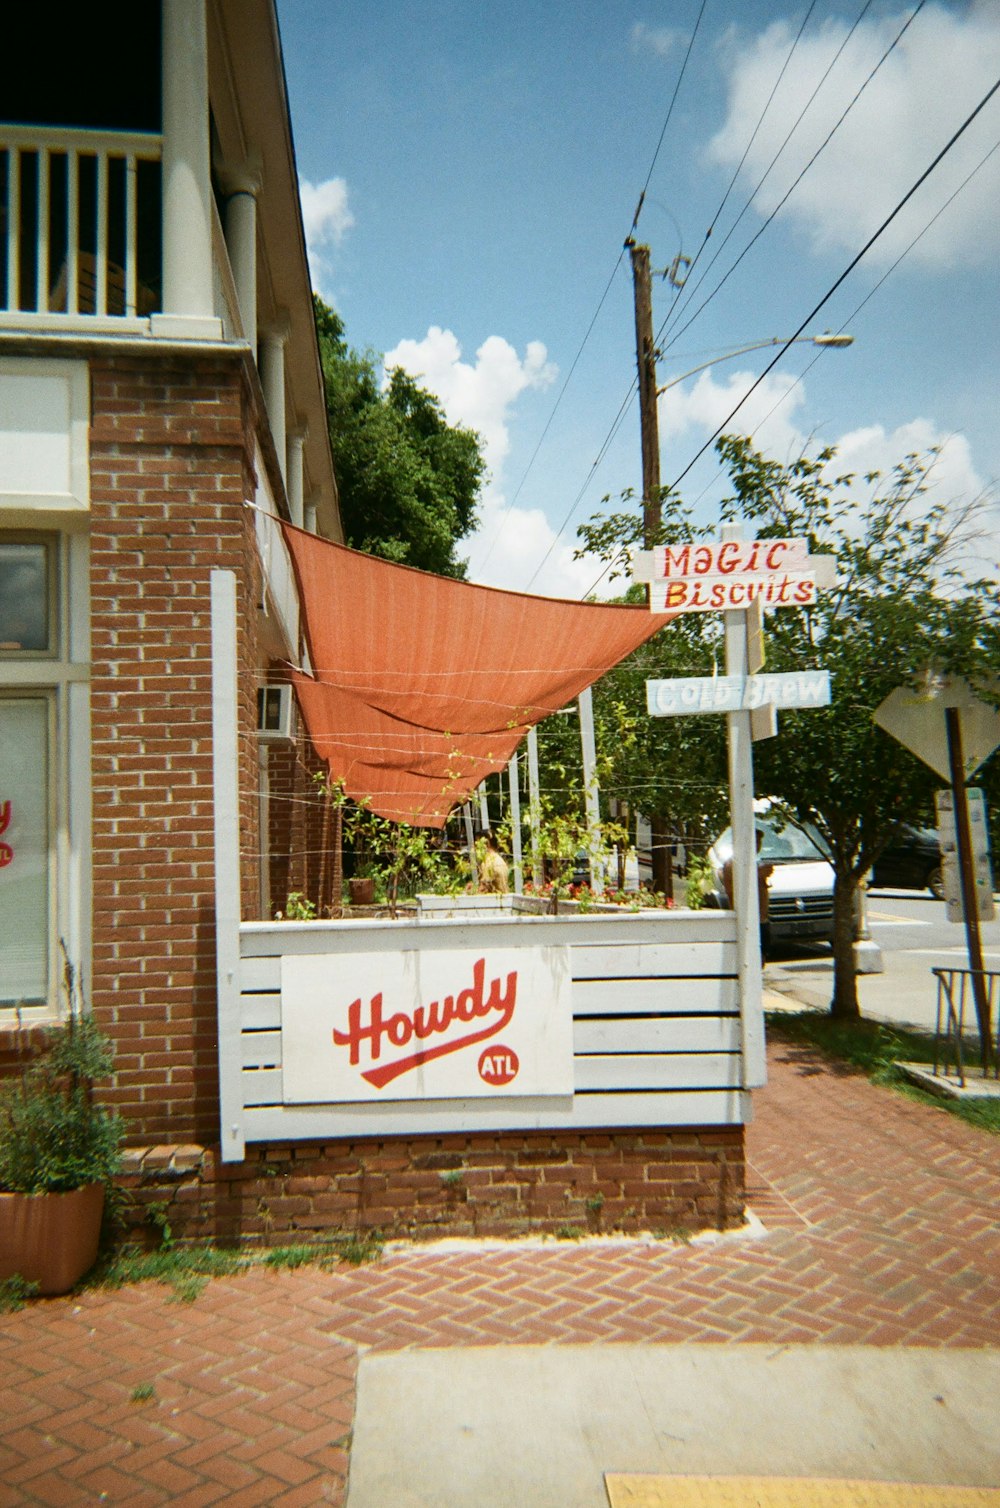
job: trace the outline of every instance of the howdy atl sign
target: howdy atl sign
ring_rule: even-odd
[[[352,954],[348,956],[285,956],[282,961],[282,1053],[283,1095],[285,1103],[335,1103],[361,1100],[462,1098],[501,1095],[564,1095],[572,1093],[572,1035],[569,952],[565,947],[521,948]]]

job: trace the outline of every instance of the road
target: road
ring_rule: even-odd
[[[871,936],[883,952],[884,972],[859,976],[858,986],[862,1012],[868,1018],[935,1028],[937,985],[931,967],[968,968],[964,927],[947,922],[944,905],[927,894],[895,890],[872,890],[868,897],[868,917]],[[792,991],[807,1004],[828,1007],[832,992],[832,962],[828,948],[784,949],[765,966],[765,987],[786,995]],[[1000,916],[981,926],[985,969],[1000,974]],[[995,1000],[1000,1004],[1000,984],[997,980]]]

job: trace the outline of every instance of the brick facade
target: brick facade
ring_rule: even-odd
[[[238,582],[242,913],[256,917],[259,891],[256,717],[258,577],[252,515],[242,502],[254,496],[252,401],[238,362],[132,356],[91,363],[91,563],[93,851],[93,969],[88,991],[96,1017],[116,1043],[116,1079],[110,1097],[128,1119],[130,1139],[210,1140],[217,1135],[210,571],[217,566],[234,570]]]
[[[743,1127],[571,1133],[507,1133],[359,1140],[258,1150],[240,1164],[220,1164],[213,1152],[195,1145],[155,1147],[131,1153],[124,1179],[125,1219],[132,1232],[155,1242],[158,1228],[150,1214],[165,1215],[174,1239],[207,1238],[277,1245],[375,1231],[388,1237],[571,1235],[597,1232],[726,1228],[742,1223],[745,1185]]]
[[[261,916],[259,747],[256,735],[256,691],[264,655],[257,635],[262,588],[253,513],[243,503],[254,496],[258,388],[247,380],[240,356],[162,356],[152,352],[91,360],[90,540],[93,964],[84,991],[116,1050],[115,1081],[103,1096],[118,1108],[127,1122],[126,1223],[133,1232],[156,1237],[151,1206],[160,1206],[176,1239],[212,1238],[277,1244],[374,1229],[386,1237],[495,1236],[726,1227],[742,1220],[744,1189],[743,1127],[575,1133],[519,1133],[386,1138],[254,1149],[241,1165],[219,1161],[210,579],[214,566],[231,570],[237,579],[241,916]],[[313,780],[318,763],[301,728],[297,743],[268,746],[268,877],[272,913],[295,890],[335,905],[336,878],[322,856],[332,840],[330,812]],[[0,1033],[0,1072],[37,1041],[37,1033]],[[263,450],[276,493],[282,488],[265,433]]]

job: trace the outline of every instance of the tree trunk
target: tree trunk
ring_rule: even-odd
[[[670,818],[661,813],[656,813],[651,817],[652,861],[652,881],[654,890],[670,900],[672,893],[672,867],[669,837]]]
[[[834,892],[834,934],[833,938],[834,984],[831,1012],[833,1017],[844,1020],[859,1020],[861,1015],[857,991],[856,965],[854,952],[857,878],[851,873],[845,875],[838,872],[835,877]]]

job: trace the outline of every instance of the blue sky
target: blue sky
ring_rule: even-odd
[[[491,469],[478,536],[464,543],[473,580],[573,597],[591,587],[600,567],[572,561],[576,525],[641,477],[636,401],[605,448],[635,372],[631,277],[622,246],[647,174],[650,181],[636,236],[650,244],[654,269],[702,251],[684,291],[655,282],[654,320],[665,327],[659,383],[739,345],[793,333],[1000,75],[1000,9],[995,0],[925,4],[774,219],[734,266],[917,6],[858,0],[792,5],[770,0],[707,0],[669,120],[668,115],[702,0],[621,4],[511,0],[502,8],[463,0],[387,1],[367,8],[342,0],[278,0],[313,282],[343,316],[351,343],[387,354],[439,395],[449,417],[481,431]],[[995,504],[1000,452],[997,418],[1000,163],[1000,92],[808,328],[851,331],[853,347],[821,354],[794,346],[730,426],[782,460],[809,444],[838,444],[846,468],[863,472],[934,444],[945,447],[934,476],[941,495],[963,502],[987,489]],[[766,364],[768,353],[721,363],[660,399],[663,481],[673,482]],[[711,452],[684,476],[682,491],[710,521],[724,482]]]

